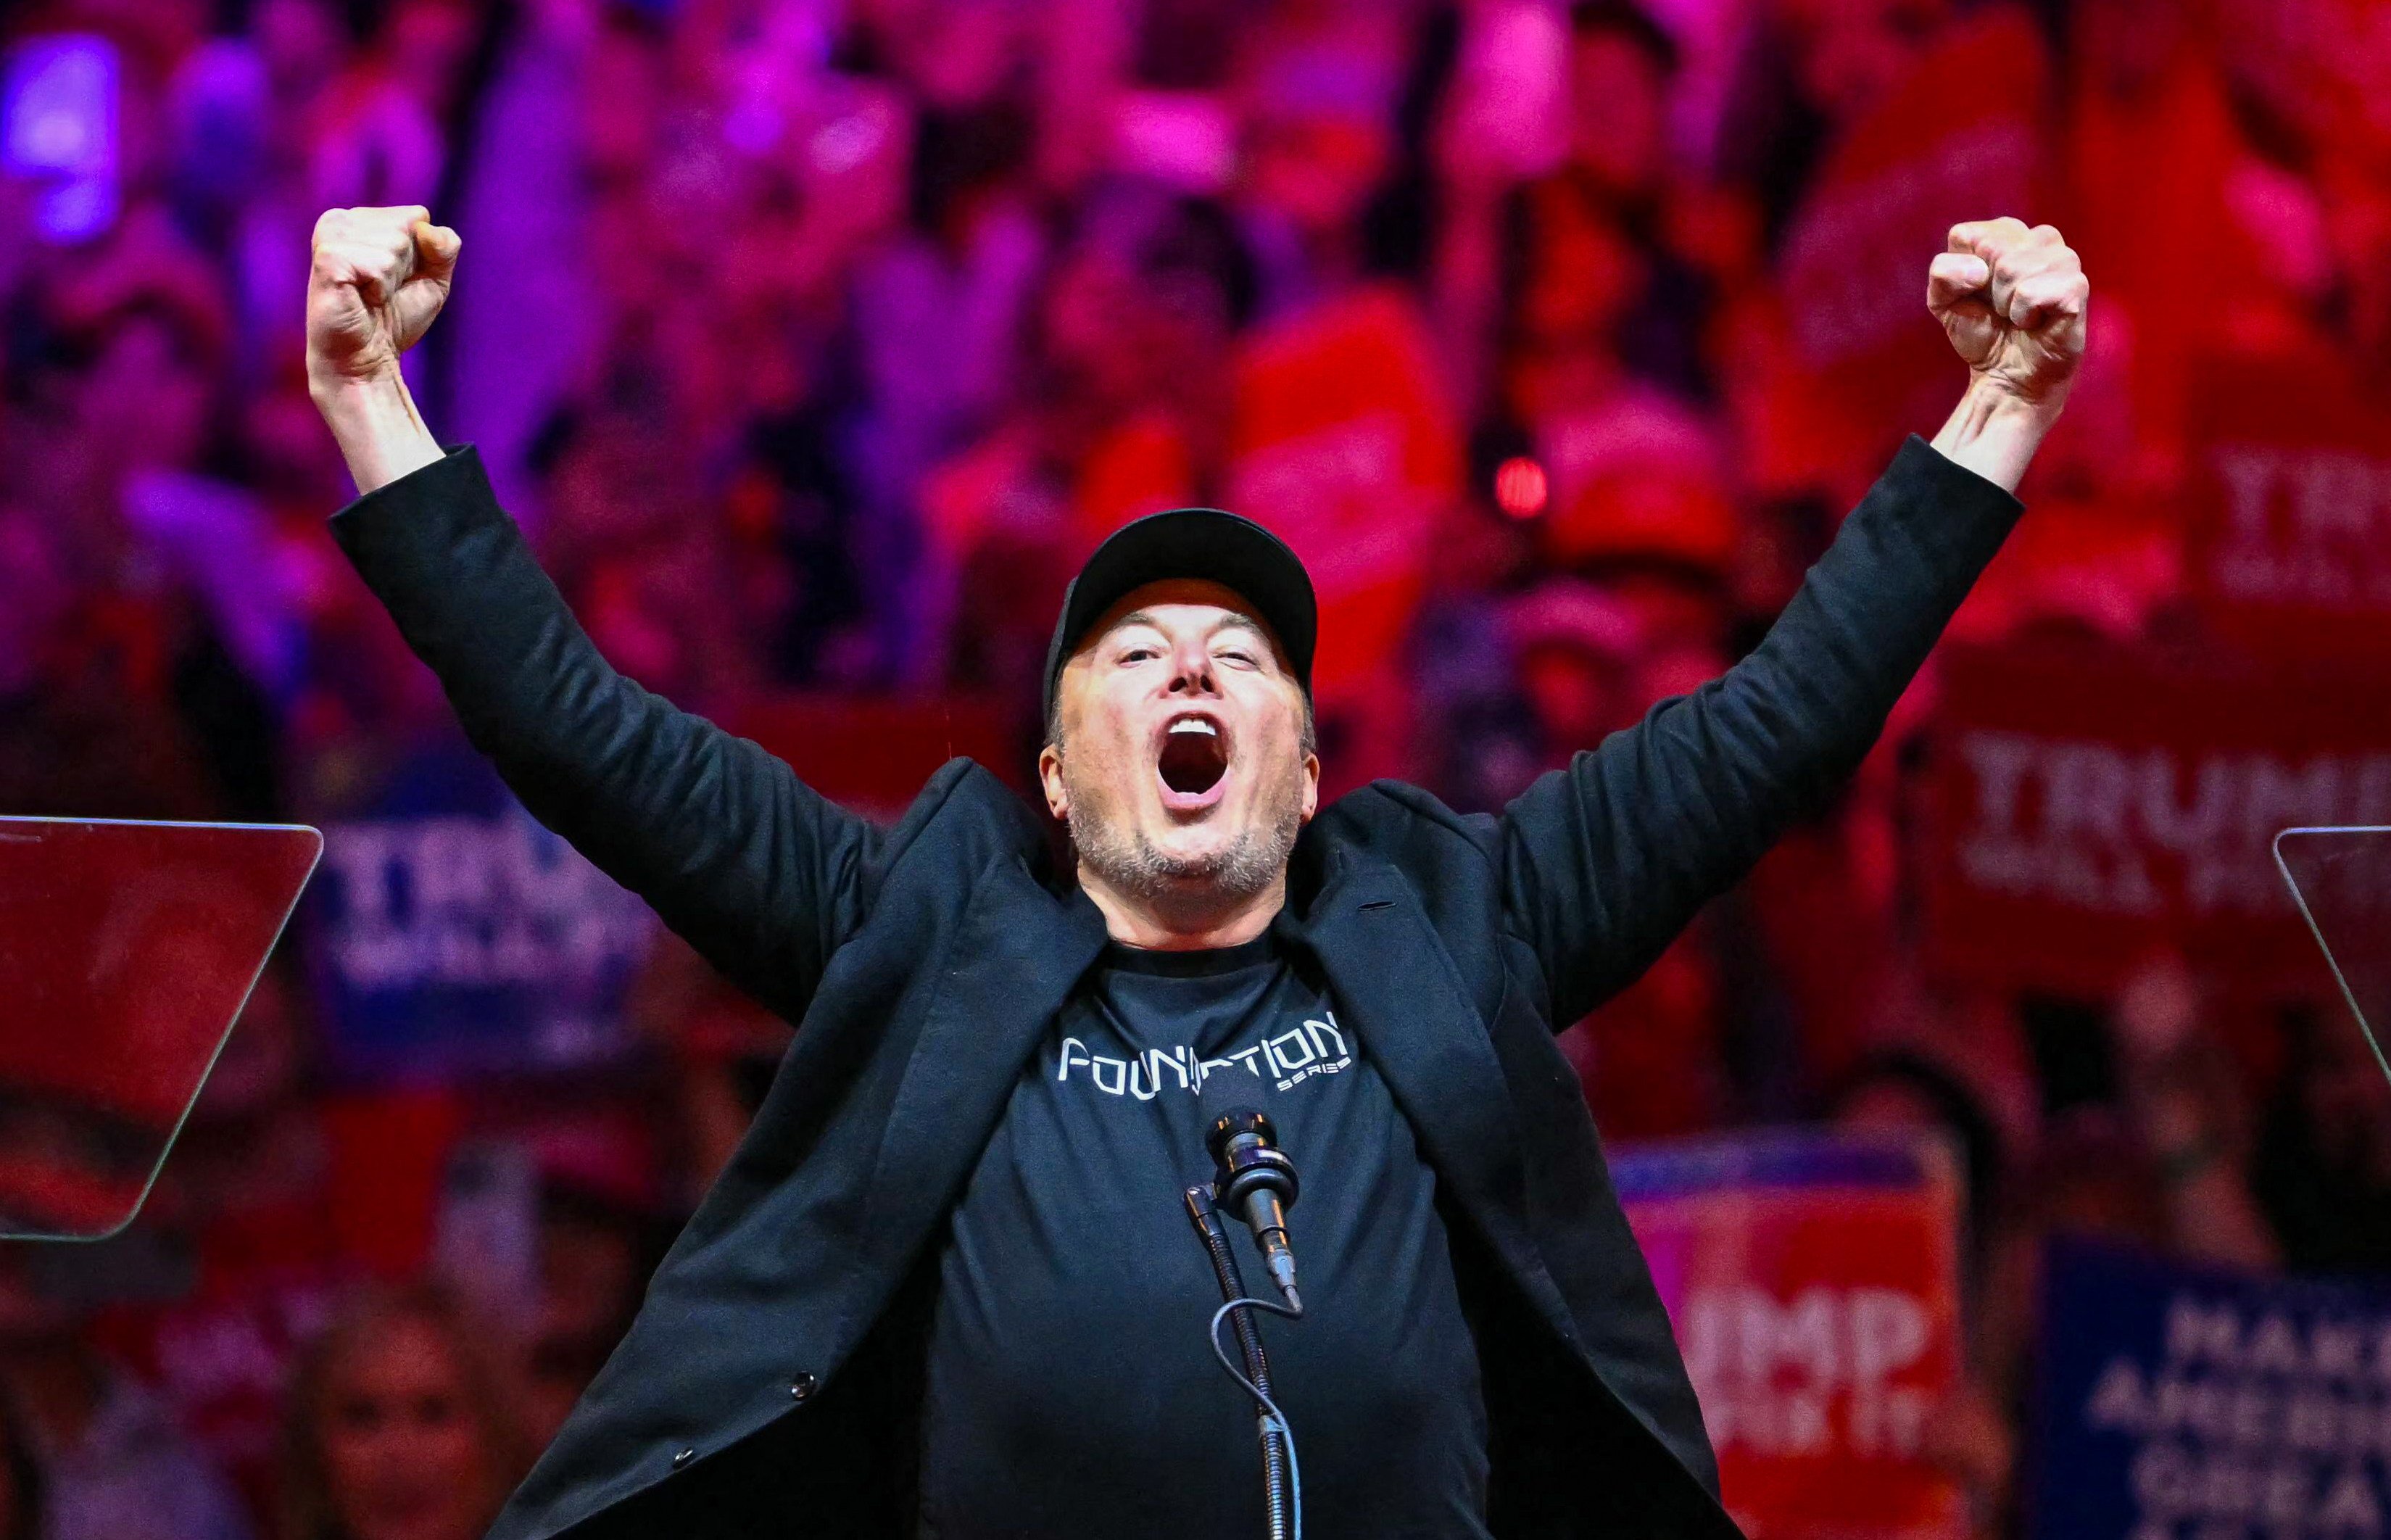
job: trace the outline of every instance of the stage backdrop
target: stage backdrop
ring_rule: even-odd
[[[1922,1456],[1931,1420],[1960,1382],[1957,1223],[1960,1201],[1955,1156],[1934,1141],[1776,1132],[1621,1150],[1611,1163],[1618,1188],[1675,1327],[1718,1456],[1726,1505],[1752,1540],[1958,1540],[1969,1532],[1961,1491]]]

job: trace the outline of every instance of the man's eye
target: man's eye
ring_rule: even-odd
[[[1125,664],[1146,660],[1156,655],[1154,649],[1144,647],[1134,647],[1124,651],[1120,655],[1119,661]]]
[[[1222,651],[1218,655],[1226,660],[1248,667],[1255,666],[1258,661],[1253,654],[1246,651],[1231,649]]]

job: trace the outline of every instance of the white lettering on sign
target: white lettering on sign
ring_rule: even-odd
[[[1932,1342],[1932,1317],[1924,1302],[1912,1293],[1891,1288],[1812,1287],[1785,1301],[1758,1287],[1740,1286],[1695,1292],[1680,1316],[1681,1342],[1712,1440],[1722,1454],[1733,1445],[1768,1456],[1825,1454],[1838,1448],[1866,1455],[1910,1456],[1920,1449],[1932,1400],[1923,1389],[1894,1382],[1924,1359]]]
[[[2163,747],[2129,748],[2100,741],[1973,729],[1959,732],[1955,746],[1974,787],[1973,804],[1961,810],[1958,870],[1970,886],[2006,896],[2048,899],[2106,914],[2152,915],[2178,902],[2194,915],[2288,913],[2292,900],[2272,861],[2271,841],[2281,829],[2301,825],[2367,825],[2391,822],[2391,753],[2348,753],[2294,757],[2261,750],[2178,751]],[[2354,863],[2344,878],[2360,882],[2367,875]]]
[[[2105,1363],[2083,1405],[2087,1428],[2138,1440],[2127,1477],[2143,1534],[2172,1534],[2178,1524],[2199,1525],[2202,1534],[2381,1535],[2385,1513],[2378,1475],[2391,1449],[2391,1321],[2298,1317],[2265,1305],[2201,1298],[2187,1291],[2171,1300],[2160,1362],[2149,1368],[2124,1352]]]
[[[498,817],[461,816],[354,822],[327,827],[322,864],[335,887],[322,930],[334,968],[347,988],[365,992],[438,987],[485,988],[549,983],[630,965],[648,947],[652,919],[645,907],[523,812]]]
[[[2228,443],[2211,448],[2208,460],[2220,486],[2224,513],[2221,535],[2209,550],[2209,576],[2218,594],[2241,602],[2354,611],[2391,608],[2391,460],[2347,449]]]

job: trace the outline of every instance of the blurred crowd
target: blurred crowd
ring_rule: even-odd
[[[1036,750],[1039,666],[1065,579],[1094,540],[1138,512],[1200,501],[1262,517],[1306,555],[1325,602],[1318,708],[1327,791],[1393,774],[1480,810],[1748,649],[1906,432],[1932,433],[1961,376],[1923,308],[1925,265],[1949,219],[2022,213],[2060,225],[2093,278],[2094,361],[2023,493],[2035,511],[1958,624],[1960,636],[2208,645],[2186,591],[2180,513],[2199,414],[2240,358],[2313,362],[2359,395],[2391,388],[2391,9],[2359,0],[27,0],[0,20],[9,78],[0,202],[0,812],[335,823],[456,749],[444,702],[323,533],[351,489],[305,392],[300,334],[310,226],[328,206],[423,203],[465,238],[455,297],[408,369],[435,433],[472,443],[605,654],[653,690],[725,718],[798,693],[963,704],[999,722],[1015,776]],[[737,1140],[787,1033],[660,938],[621,1006],[644,1049],[582,1078],[330,1075],[302,929],[265,976],[138,1227],[100,1268],[0,1252],[0,1536],[463,1540],[480,1528],[620,1332],[660,1248]],[[1794,1119],[1941,1131],[1966,1157],[1972,1390],[1935,1430],[1988,1534],[2007,1527],[2040,1242],[2064,1229],[2255,1267],[2391,1272],[2391,1093],[2337,1003],[2249,996],[2176,951],[2138,958],[2102,998],[2029,995],[1938,976],[1920,952],[1918,790],[1936,693],[1931,669],[1847,796],[1790,839],[1625,995],[1564,1038],[1607,1139],[1632,1142]]]

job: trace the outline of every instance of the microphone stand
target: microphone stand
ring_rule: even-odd
[[[1238,1302],[1247,1298],[1227,1236],[1218,1219],[1209,1190],[1202,1184],[1187,1186],[1183,1195],[1186,1212],[1209,1258],[1253,1388],[1267,1399],[1272,1394],[1266,1356],[1251,1306]],[[1262,1465],[1268,1533],[1272,1540],[1294,1540],[1293,1491],[1286,1438],[1279,1423],[1267,1408],[1258,1408],[1257,1419]]]

